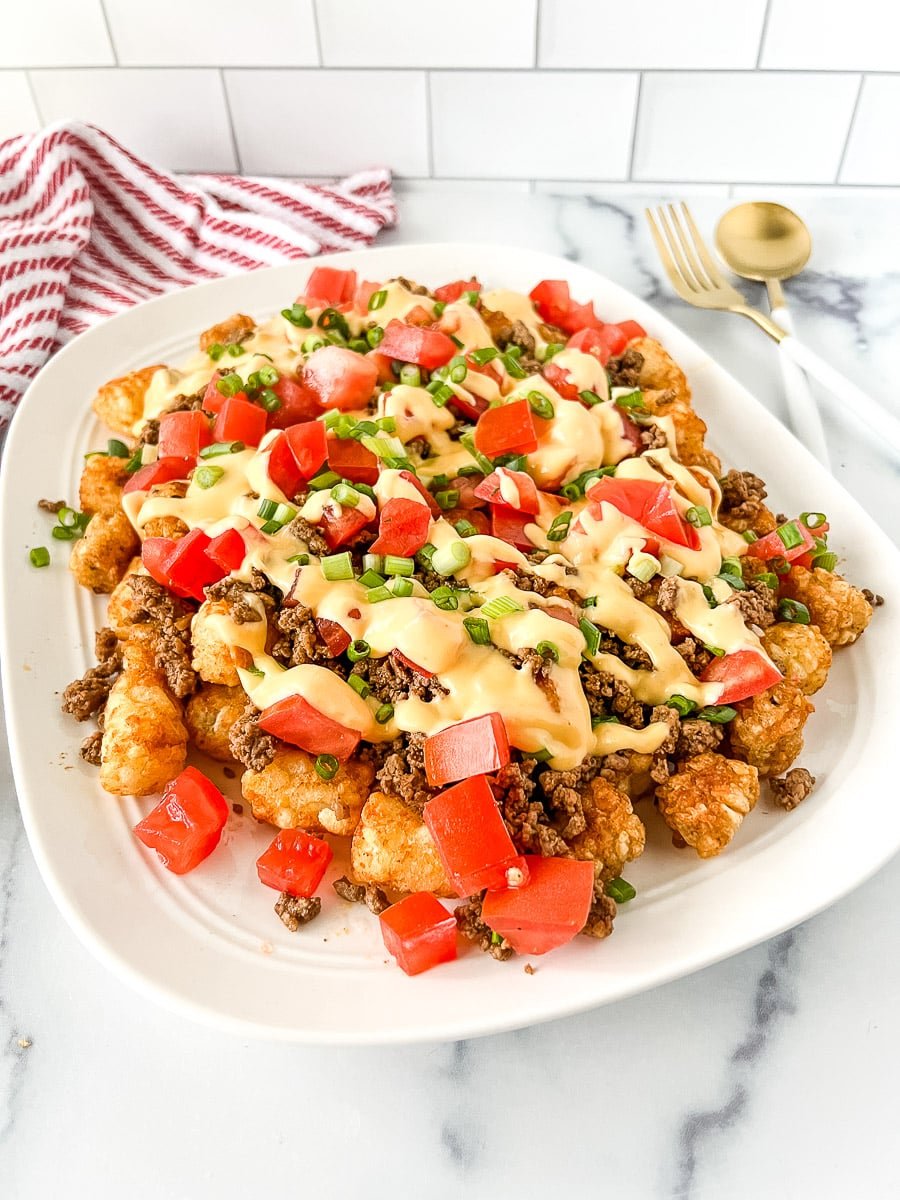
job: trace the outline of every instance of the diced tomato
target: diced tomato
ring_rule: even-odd
[[[205,553],[211,544],[211,540],[203,530],[195,528],[184,537],[175,541],[173,550],[165,565],[170,587],[201,602],[205,599],[204,588],[221,580],[228,573]]]
[[[347,438],[327,437],[327,456],[330,469],[349,481],[371,485],[377,482],[379,475],[378,458],[355,438]]]
[[[542,367],[543,376],[559,395],[565,399],[576,400],[580,397],[577,386],[571,382],[569,371],[552,361]]]
[[[403,479],[414,487],[426,502],[431,513],[436,516],[440,515],[442,511],[432,494],[418,477],[413,472],[401,468],[400,475]]]
[[[535,305],[539,314],[544,322],[563,328],[572,303],[568,283],[564,281],[550,280],[543,280],[530,292],[530,298]]]
[[[311,272],[304,295],[309,300],[323,301],[325,305],[335,307],[353,300],[357,285],[356,271],[346,271],[333,268],[319,266]]]
[[[452,303],[459,299],[464,292],[479,292],[483,289],[481,283],[473,277],[468,280],[458,280],[438,287],[434,292],[435,299],[446,304]]]
[[[371,350],[365,357],[376,369],[378,384],[397,383],[397,378],[394,373],[392,367],[392,360],[377,350]]]
[[[212,853],[219,841],[228,817],[228,806],[220,790],[194,766],[188,766],[168,784],[158,805],[134,827],[134,833],[142,843],[155,851],[164,866],[173,873],[181,875],[191,870]]]
[[[483,413],[475,428],[474,438],[477,449],[488,458],[494,458],[505,453],[530,453],[537,449],[538,439],[532,412],[527,400],[523,399],[494,408],[490,408]]]
[[[470,421],[477,421],[482,413],[489,407],[489,402],[484,398],[468,393],[463,397],[455,393],[448,401],[448,405]]]
[[[395,658],[399,660],[402,664],[426,678],[432,678],[435,673],[424,668],[405,655],[399,650],[395,648],[391,652]]]
[[[371,553],[410,557],[414,556],[427,542],[431,519],[430,510],[416,501],[403,498],[392,498],[381,509],[379,525],[379,536],[369,549]]]
[[[454,342],[445,334],[437,330],[430,330],[411,326],[393,318],[386,327],[384,337],[378,348],[380,353],[393,360],[420,365],[428,370],[433,370],[444,365],[457,354],[457,348]]]
[[[452,478],[448,488],[458,492],[457,507],[467,510],[471,510],[484,507],[484,503],[476,493],[483,480],[477,475],[465,475]]]
[[[602,518],[601,501],[608,502],[625,515],[636,521],[649,531],[676,544],[692,549],[699,549],[700,541],[696,530],[682,518],[675,507],[669,486],[664,483],[657,484],[648,480],[619,478],[603,476],[588,488],[589,511],[597,518]]]
[[[503,376],[500,370],[493,361],[485,363],[479,363],[475,361],[471,353],[466,356],[467,370],[472,372],[490,377],[499,387],[503,381]],[[479,403],[486,405],[488,402],[480,397],[474,395],[473,399]]]
[[[170,482],[174,480],[186,480],[195,463],[191,458],[161,458],[138,469],[126,482],[123,489],[124,493],[149,490],[153,486]]]
[[[626,339],[626,344],[631,341],[639,338],[643,338],[647,336],[646,332],[642,326],[637,322],[632,320],[629,320],[618,323],[618,328]]]
[[[377,282],[367,281],[363,280],[358,284],[354,299],[354,306],[357,312],[365,316],[369,311],[368,307],[370,299],[377,291],[381,290],[381,284]]]
[[[334,506],[326,508],[318,526],[332,551],[348,543],[370,523],[371,518],[358,508]]]
[[[492,504],[500,504],[535,516],[539,511],[539,500],[537,488],[531,477],[523,472],[510,470],[506,468],[498,468],[480,482],[474,489],[474,496]],[[504,477],[513,486],[506,489],[515,492],[518,499],[512,500],[501,491]]]
[[[442,963],[455,960],[457,953],[456,920],[431,892],[418,892],[407,896],[381,913],[379,919],[385,947],[407,975],[415,975]]]
[[[543,611],[546,615],[569,624],[577,628],[579,624],[578,619],[571,610],[559,605],[549,605],[543,607]]]
[[[478,534],[490,534],[490,521],[486,514],[478,509],[465,509],[461,505],[448,510],[444,510],[442,514],[447,521],[454,525],[461,520],[468,520],[474,527]]]
[[[269,477],[289,500],[300,490],[301,484],[315,476],[325,461],[327,448],[325,427],[321,421],[310,421],[292,426],[281,433],[272,444],[269,457],[268,470]]]
[[[522,887],[500,891],[488,891],[483,901],[482,917],[489,928],[505,938],[519,954],[542,954],[570,942],[586,924],[593,897],[594,870],[591,861],[535,856],[525,856],[529,874],[528,880]]]
[[[333,856],[331,848],[326,842],[300,829],[281,829],[268,848],[257,860],[257,870],[260,881],[267,886],[291,895],[309,898],[315,893]]]
[[[364,408],[374,392],[378,378],[377,366],[367,357],[344,347],[329,345],[314,351],[307,360],[303,372],[302,385],[314,395],[322,409],[333,409],[349,410]]]
[[[313,755],[330,754],[345,761],[355,750],[361,738],[359,731],[345,726],[319,711],[301,696],[293,695],[279,701],[264,710],[258,720],[259,727],[276,737]]]
[[[159,421],[158,453],[160,458],[174,457],[196,460],[201,449],[212,441],[209,419],[205,413],[199,410],[190,410],[164,414]]]
[[[642,452],[644,448],[643,442],[641,438],[641,428],[624,412],[620,412],[623,429],[622,430],[622,435],[624,439],[631,443],[634,453],[638,454]]]
[[[271,388],[281,402],[281,406],[269,417],[269,425],[273,428],[285,429],[293,425],[314,419],[321,411],[315,394],[310,390],[291,378],[281,376]]]
[[[205,551],[206,555],[227,574],[239,569],[246,554],[246,545],[244,539],[236,529],[228,529],[211,540]]]
[[[495,537],[503,540],[523,551],[529,551],[534,549],[534,544],[527,536],[525,532],[526,526],[532,523],[531,514],[523,513],[505,506],[493,505],[491,509],[491,533]]]
[[[406,313],[403,319],[406,324],[419,327],[426,327],[432,324],[435,319],[433,311],[429,311],[421,305],[416,305]]]
[[[202,405],[203,410],[215,414],[219,411],[226,397],[223,393],[218,390],[217,383],[225,373],[217,369],[212,376],[205,390]]]
[[[325,618],[316,618],[316,626],[319,635],[325,643],[330,657],[335,658],[344,653],[351,643],[351,637],[338,622]]]
[[[175,546],[175,539],[163,537],[149,537],[144,539],[141,548],[141,556],[143,564],[151,577],[158,583],[184,598],[188,598],[188,593],[176,590],[172,587],[168,571],[168,563]]]
[[[455,724],[425,739],[424,755],[426,775],[430,785],[437,786],[491,773],[508,764],[510,756],[508,738],[502,716],[495,712]]]
[[[700,677],[703,682],[715,682],[724,684],[724,689],[715,702],[720,705],[725,705],[760,694],[781,680],[782,676],[762,655],[752,650],[741,650],[712,660]]]
[[[266,432],[267,414],[263,408],[238,395],[226,399],[216,418],[213,431],[213,440],[223,442],[241,441],[248,446],[257,446]]]
[[[785,523],[792,527],[790,534],[795,529],[799,534],[802,540],[799,544],[789,549],[785,545],[777,529],[754,542],[749,552],[755,557],[764,560],[782,557],[788,562],[794,562],[815,548],[815,537],[799,519]],[[784,530],[786,526],[779,527]]]
[[[573,335],[567,342],[567,348],[580,350],[593,356],[605,366],[610,358],[621,353],[627,344],[627,340],[617,325],[608,325],[598,322],[596,326],[583,329]]]
[[[424,806],[423,817],[450,883],[459,896],[468,897],[486,888],[504,889],[514,877],[516,887],[528,880],[526,862],[516,851],[485,775],[476,775],[435,796]]]

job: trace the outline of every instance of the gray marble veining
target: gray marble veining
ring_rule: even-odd
[[[854,1192],[875,1200],[900,1194],[900,1168],[893,1157],[896,1063],[900,1047],[900,962],[895,915],[900,898],[900,863],[894,862],[851,896],[803,926],[698,974],[613,1006],[532,1029],[453,1045],[361,1050],[304,1048],[241,1042],[173,1017],[125,988],[87,955],[71,934],[40,881],[21,828],[5,750],[0,755],[0,1196],[27,1200],[63,1194],[70,1200],[242,1198],[254,1191],[291,1195],[447,1198],[557,1195],[624,1196],[642,1200],[744,1200],[761,1196],[824,1200]],[[645,199],[471,192],[408,194],[394,242],[464,239],[539,247],[598,268],[664,310],[780,415],[781,395],[774,349],[745,322],[689,310],[670,296],[642,224]],[[897,410],[895,333],[900,325],[900,240],[891,199],[805,196],[804,209],[817,241],[811,269],[788,286],[799,334]],[[824,411],[837,474],[896,539],[896,466],[831,403]],[[728,201],[703,196],[691,203],[707,230]]]

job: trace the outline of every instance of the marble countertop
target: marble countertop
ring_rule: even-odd
[[[258,1187],[270,1194],[456,1197],[536,1196],[539,1180],[552,1180],[556,1194],[652,1198],[839,1197],[854,1191],[873,1199],[900,1195],[900,1168],[894,1155],[896,1062],[900,1049],[900,962],[895,915],[900,902],[900,859],[829,911],[762,945],[666,987],[597,1011],[527,1030],[458,1044],[380,1049],[324,1049],[245,1042],[193,1024],[158,1008],[109,975],[77,942],[43,888],[24,836],[4,745],[0,754],[0,1193],[11,1200],[43,1200],[48,1196],[190,1200],[243,1198]],[[663,309],[777,413],[783,408],[774,346],[746,321],[692,310],[673,299],[656,262],[641,216],[647,198],[617,191],[609,198],[463,189],[408,193],[392,241],[490,240],[563,254],[602,271]],[[808,272],[787,286],[799,334],[896,411],[894,332],[900,324],[900,243],[895,200],[868,195],[821,195],[808,191],[788,198],[811,223],[817,246]],[[897,539],[897,470],[873,438],[825,409],[835,473]],[[704,194],[691,203],[701,226],[709,231],[729,200]]]

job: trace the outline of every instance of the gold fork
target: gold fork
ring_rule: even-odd
[[[735,313],[748,317],[779,343],[789,335],[763,312],[748,305],[744,297],[726,281],[709,251],[686,204],[680,203],[682,217],[673,203],[645,211],[651,233],[662,263],[677,294],[685,301],[697,307]]]

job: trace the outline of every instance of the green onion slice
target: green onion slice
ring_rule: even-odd
[[[367,681],[358,675],[351,674],[348,678],[348,683],[359,696],[364,699],[370,694],[371,688]]]
[[[33,547],[29,552],[29,558],[32,565],[37,568],[47,567],[50,562],[50,556],[49,551],[45,546]]]
[[[193,481],[202,489],[209,489],[216,485],[225,473],[224,468],[209,464],[198,467],[193,474]]]
[[[497,596],[483,605],[481,609],[483,615],[491,619],[501,619],[514,613],[523,611],[523,606],[511,596]]]
[[[560,658],[559,650],[556,644],[550,641],[540,641],[535,648],[538,654],[545,658],[550,658],[553,662],[558,663]]]
[[[456,522],[454,527],[461,537],[466,538],[477,534],[477,527],[467,519],[463,518]]]
[[[430,593],[430,597],[435,606],[444,611],[454,611],[458,609],[459,605],[459,598],[457,592],[449,586],[444,585],[437,588]]]
[[[330,489],[341,482],[340,476],[336,473],[330,470],[320,474],[309,480],[307,485],[311,491],[318,491]]]
[[[409,386],[420,386],[422,382],[421,370],[418,365],[410,364],[405,364],[400,368],[399,375],[400,383]]]
[[[454,541],[445,546],[435,550],[431,559],[431,565],[433,570],[442,575],[452,575],[468,566],[471,560],[471,548],[463,541]]]
[[[586,654],[592,658],[598,652],[601,634],[599,628],[592,622],[586,618],[579,619],[579,627],[587,643]]]
[[[320,754],[315,761],[315,769],[317,773],[322,779],[327,781],[333,779],[338,772],[340,767],[339,761],[334,755],[326,754]]]
[[[370,604],[378,603],[393,598],[393,594],[387,587],[382,585],[369,589],[366,596],[367,600]]]
[[[352,641],[346,652],[348,657],[351,662],[355,663],[363,660],[369,656],[371,652],[370,646],[364,639],[357,639]]]
[[[216,383],[217,390],[223,395],[227,397],[231,397],[243,390],[245,386],[244,382],[237,373],[232,372],[220,378]]]
[[[200,450],[200,458],[207,459],[241,452],[246,448],[244,443],[240,441],[235,441],[231,442],[217,442],[207,446]]]
[[[810,614],[806,605],[791,598],[784,598],[778,604],[778,615],[782,620],[805,625],[810,624]]]
[[[796,522],[789,521],[777,528],[776,532],[785,549],[789,550],[804,544],[804,540],[797,527]]]
[[[109,439],[107,445],[107,452],[108,456],[128,459],[131,455],[131,451],[125,443],[118,439]]]
[[[637,894],[636,889],[627,881],[620,877],[617,877],[606,884],[605,888],[606,894],[610,897],[618,904],[626,903],[635,898]]]
[[[367,569],[359,578],[359,582],[363,587],[370,588],[377,588],[383,586],[387,580],[379,573],[371,569]]]
[[[463,620],[463,624],[470,639],[474,644],[485,646],[492,644],[492,640],[488,621],[480,617],[466,616]]]
[[[697,704],[693,701],[681,695],[676,694],[670,697],[666,702],[667,706],[673,708],[681,717],[685,717],[691,714],[697,708]]]
[[[281,310],[281,314],[283,318],[296,327],[303,328],[310,328],[313,324],[312,320],[307,314],[306,306],[295,302],[291,307]]]
[[[395,597],[400,598],[409,598],[413,593],[413,584],[410,579],[403,577],[393,577],[390,584],[390,589]]]
[[[344,508],[354,508],[358,506],[360,501],[360,493],[348,484],[341,482],[332,488],[331,494],[333,499]]]
[[[457,505],[459,498],[459,491],[455,489],[440,490],[434,494],[434,499],[441,509],[445,510],[449,510],[453,508]]]
[[[474,350],[471,354],[472,361],[477,365],[482,366],[496,359],[499,355],[500,351],[493,347],[486,347]]]
[[[555,409],[550,399],[542,393],[536,390],[528,392],[527,399],[530,408],[535,414],[544,419],[552,419],[555,415]]]
[[[696,528],[712,525],[712,518],[708,508],[701,505],[697,505],[689,508],[684,515],[686,521]]]
[[[385,574],[392,576],[411,576],[415,570],[415,564],[414,559],[407,557],[403,557],[391,555],[385,555],[383,562],[383,567]]]
[[[466,361],[464,356],[456,356],[450,360],[449,367],[449,379],[455,383],[462,383],[466,378],[468,371]]]
[[[565,510],[554,518],[546,535],[548,541],[554,542],[559,541],[563,541],[568,535],[570,525],[572,520],[573,514],[571,510]]]
[[[722,724],[728,723],[737,716],[737,710],[729,706],[714,706],[702,707],[695,715],[700,719],[706,720],[713,723]]]
[[[380,724],[385,724],[390,721],[394,713],[393,705],[389,703],[385,703],[380,706],[375,713],[375,721]]]
[[[800,522],[808,529],[813,530],[817,529],[827,523],[827,515],[821,512],[802,512],[799,517]]]
[[[380,289],[371,295],[368,302],[368,311],[376,311],[386,304],[388,294],[386,289]]]
[[[349,551],[336,554],[324,557],[320,561],[320,567],[324,578],[331,582],[353,580],[353,565]]]

